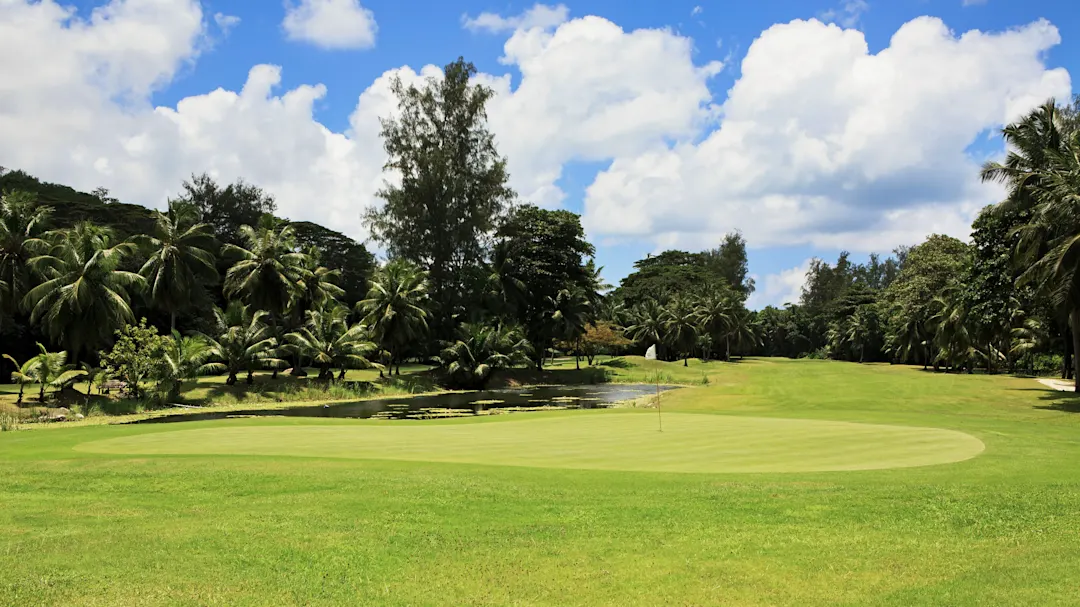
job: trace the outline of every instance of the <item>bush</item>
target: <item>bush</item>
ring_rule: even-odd
[[[1031,370],[1035,376],[1056,375],[1060,373],[1063,363],[1063,357],[1059,354],[1038,354],[1033,357]]]

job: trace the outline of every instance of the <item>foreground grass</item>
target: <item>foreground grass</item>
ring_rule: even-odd
[[[1076,521],[1080,511],[1080,424],[1071,395],[1042,390],[1034,381],[1002,377],[937,375],[909,368],[814,361],[753,360],[731,365],[648,364],[688,380],[706,373],[709,385],[664,394],[664,412],[735,416],[739,419],[812,419],[958,430],[982,441],[985,452],[959,463],[871,471],[701,474],[508,466],[495,454],[483,464],[262,455],[103,453],[83,450],[93,441],[169,442],[157,436],[181,427],[114,426],[0,434],[0,604],[121,605],[443,604],[448,605],[832,605],[1074,605],[1080,553]],[[305,429],[325,427],[354,431],[468,427],[478,441],[493,441],[520,417],[435,422],[368,422],[345,420],[229,420],[184,426],[201,431],[298,433],[277,443],[318,446]],[[589,421],[597,440],[618,431],[619,420],[650,412],[569,412],[535,414],[535,423]],[[779,441],[765,449],[774,456],[791,450]],[[441,457],[438,442],[429,442],[430,460]],[[630,360],[633,373],[647,373],[643,361]],[[642,442],[643,461],[656,443]]]

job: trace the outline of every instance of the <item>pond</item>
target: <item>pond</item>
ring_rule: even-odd
[[[429,419],[564,409],[609,408],[617,403],[655,394],[658,386],[645,384],[602,384],[575,386],[548,386],[514,389],[493,390],[408,397],[398,397],[357,401],[319,406],[301,406],[273,409],[254,409],[241,411],[222,411],[162,416],[139,421],[134,423],[160,423],[208,420],[242,417],[267,417],[271,416],[394,419]],[[672,390],[675,386],[659,386],[660,391]]]

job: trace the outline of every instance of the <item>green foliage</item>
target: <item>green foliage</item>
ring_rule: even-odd
[[[240,372],[247,371],[246,384],[252,385],[254,371],[263,368],[279,369],[286,364],[280,357],[279,344],[273,335],[273,329],[265,323],[268,313],[261,310],[253,312],[248,307],[234,300],[224,311],[219,308],[214,309],[215,324],[213,336],[202,335],[209,345],[211,362],[206,367],[208,372],[224,372],[228,374],[226,385],[234,385]]]
[[[498,230],[495,259],[497,264],[489,281],[513,318],[523,329],[528,340],[534,347],[535,364],[541,369],[544,353],[556,339],[571,342],[577,340],[592,317],[599,287],[598,273],[585,260],[596,252],[587,241],[578,216],[570,212],[546,210],[530,205],[517,206]]]
[[[241,226],[257,226],[263,216],[271,214],[277,209],[273,197],[258,187],[240,180],[221,188],[209,175],[205,174],[193,175],[191,180],[183,183],[183,192],[178,201],[195,209],[198,222],[208,225],[212,233],[220,242],[237,246],[244,246],[245,239],[241,232]]]
[[[193,206],[172,202],[167,213],[155,212],[155,229],[153,235],[141,235],[136,239],[150,254],[138,273],[146,279],[149,289],[149,295],[153,304],[170,315],[170,330],[174,330],[177,314],[185,311],[197,302],[207,300],[205,285],[215,283],[218,279],[215,252],[217,247],[209,225],[204,223],[195,223],[196,211]]]
[[[291,226],[298,251],[309,251],[316,246],[319,251],[318,262],[328,270],[338,273],[334,283],[344,292],[337,297],[344,302],[355,302],[365,297],[368,281],[376,267],[374,257],[362,244],[340,233],[311,222],[292,222]]]
[[[390,86],[398,101],[399,117],[383,121],[382,138],[389,158],[385,167],[402,174],[400,185],[388,185],[378,193],[386,204],[369,211],[366,217],[374,238],[385,244],[391,256],[411,261],[428,272],[433,305],[433,327],[436,338],[449,338],[452,332],[452,318],[473,303],[466,292],[466,280],[470,270],[479,266],[486,254],[485,237],[496,228],[498,219],[515,194],[507,185],[506,161],[498,154],[493,137],[486,125],[485,105],[493,94],[491,89],[469,81],[476,73],[475,66],[460,59],[445,66],[443,78],[429,78],[421,87],[407,85],[395,77]]]
[[[256,309],[266,311],[270,316],[272,323],[276,322],[285,311],[291,299],[299,293],[306,258],[305,254],[295,251],[292,226],[279,224],[268,218],[264,218],[257,228],[247,225],[240,226],[239,238],[243,246],[226,243],[221,250],[223,255],[236,261],[229,269],[224,282],[224,293],[229,299],[236,298]]]
[[[400,362],[399,357],[410,346],[417,345],[420,339],[427,334],[430,302],[428,290],[429,286],[427,273],[414,264],[405,260],[396,260],[388,263],[377,271],[371,280],[367,298],[357,303],[357,310],[363,317],[363,322],[369,329],[380,347],[388,353],[390,366]]]
[[[130,324],[117,331],[117,338],[111,350],[100,353],[100,360],[108,376],[119,378],[126,383],[128,392],[137,399],[144,395],[144,384],[152,382],[160,382],[170,377],[170,364],[165,355],[170,351],[170,339],[160,335],[155,327],[147,325],[145,317],[137,324]]]
[[[142,290],[146,281],[141,275],[120,269],[121,260],[135,252],[135,245],[129,242],[116,242],[112,230],[89,223],[79,223],[73,229],[50,233],[52,244],[48,252],[30,260],[30,265],[44,280],[28,292],[24,299],[32,323],[41,325],[45,333],[56,343],[63,343],[76,359],[83,354],[108,343],[114,331],[135,320],[130,304],[132,291]]]
[[[454,387],[470,389],[482,389],[495,370],[527,363],[533,353],[532,346],[519,328],[515,327],[463,324],[458,339],[443,350],[439,357],[439,362],[443,365],[448,382]]]
[[[31,260],[48,248],[48,243],[42,238],[51,216],[51,208],[39,205],[36,196],[31,192],[15,191],[0,194],[0,325],[4,324],[5,317],[13,315],[21,306],[23,297],[32,287],[34,277],[31,270]]]
[[[736,231],[725,235],[724,239],[720,246],[703,253],[704,261],[709,276],[718,278],[729,287],[740,293],[744,301],[755,289],[754,279],[748,276],[748,259],[745,239],[740,232]]]
[[[328,304],[320,310],[308,310],[307,315],[307,322],[302,328],[286,335],[285,339],[320,370],[318,378],[322,380],[329,380],[333,378],[332,369],[337,367],[340,371],[339,379],[343,379],[347,369],[361,369],[376,366],[366,357],[377,350],[377,346],[370,340],[368,328],[360,324],[348,326],[348,309],[338,304]]]

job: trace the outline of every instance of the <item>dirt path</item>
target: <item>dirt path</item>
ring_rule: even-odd
[[[1073,382],[1066,380],[1041,378],[1036,381],[1054,390],[1065,392],[1071,392],[1074,390],[1074,386]]]

